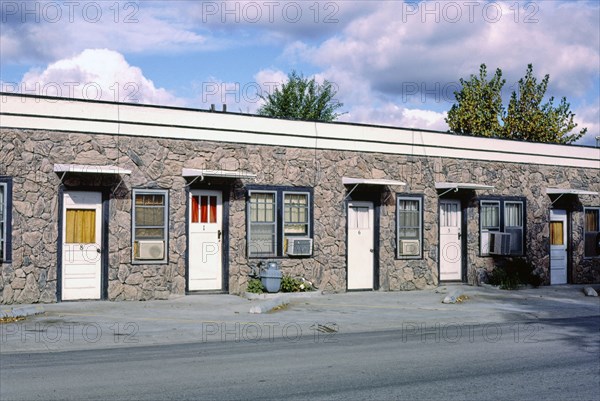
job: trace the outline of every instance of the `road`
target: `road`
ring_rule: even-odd
[[[597,317],[552,319],[510,324],[423,326],[406,326],[400,330],[346,334],[315,331],[302,338],[264,338],[258,341],[217,341],[183,344],[67,352],[2,354],[0,362],[0,400],[63,400],[137,400],[141,399],[164,400],[295,400],[314,399],[337,400],[372,400],[395,399],[418,400],[600,400],[600,323]]]

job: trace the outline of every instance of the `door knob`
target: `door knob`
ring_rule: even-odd
[[[369,252],[374,253],[374,250],[372,249],[369,250],[371,251]]]
[[[221,230],[218,230],[217,235],[218,233],[218,238],[220,241],[222,233]]]

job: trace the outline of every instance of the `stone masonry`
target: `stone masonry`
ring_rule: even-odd
[[[229,184],[229,260],[227,289],[231,294],[245,291],[251,262],[246,256],[246,184],[314,187],[314,253],[311,258],[279,258],[284,274],[306,277],[324,291],[346,291],[346,227],[344,199],[348,191],[342,183],[342,176],[402,180],[408,184],[397,192],[424,195],[424,232],[423,259],[401,260],[396,258],[396,217],[395,194],[377,187],[380,206],[379,289],[384,290],[409,290],[429,288],[438,285],[439,250],[438,245],[438,193],[434,186],[435,181],[470,182],[495,185],[495,190],[469,191],[457,194],[467,215],[466,265],[468,282],[474,285],[477,268],[494,269],[498,258],[479,256],[479,196],[517,196],[526,198],[527,225],[525,240],[526,256],[546,278],[549,267],[549,211],[553,201],[545,192],[546,187],[583,187],[600,192],[600,178],[597,170],[546,166],[356,152],[222,143],[201,141],[84,134],[29,130],[1,129],[0,134],[0,176],[13,177],[12,244],[12,263],[0,263],[0,304],[57,302],[57,255],[60,176],[53,172],[54,163],[113,165],[132,170],[132,175],[67,174],[62,183],[65,189],[92,188],[105,191],[109,199],[108,249],[108,300],[135,300],[166,299],[170,294],[185,294],[186,209],[187,181],[181,175],[182,168],[245,170],[258,174],[255,182],[243,180],[205,182],[201,186],[193,183],[191,188],[208,188],[208,184]],[[169,190],[169,233],[168,264],[131,264],[131,222],[132,192],[133,188],[160,188]],[[600,260],[583,258],[583,206],[599,206],[597,196],[566,197],[572,220],[573,266],[570,279],[576,283],[600,282]]]

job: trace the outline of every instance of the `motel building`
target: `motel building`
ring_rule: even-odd
[[[0,303],[9,304],[99,299],[115,301],[165,299],[174,294],[219,293],[243,294],[252,268],[261,262],[276,261],[284,274],[307,278],[321,290],[340,292],[358,290],[398,291],[432,288],[448,282],[479,284],[481,275],[519,257],[528,260],[547,285],[600,283],[600,148],[522,142],[455,135],[442,132],[356,124],[282,120],[251,115],[200,110],[1,93],[0,114]]]

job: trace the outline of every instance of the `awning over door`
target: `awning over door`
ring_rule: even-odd
[[[440,197],[452,191],[457,192],[460,190],[490,190],[496,188],[492,185],[488,185],[475,183],[466,183],[444,182],[436,182],[434,187],[438,190],[444,190],[444,192],[438,195]]]
[[[131,174],[131,170],[124,169],[117,166],[111,165],[90,165],[68,164],[54,164],[54,172],[59,173],[81,173],[104,174],[124,174],[128,175]]]
[[[61,173],[60,179],[62,183],[64,178],[67,173],[101,174],[105,174],[124,175],[130,175],[132,170],[121,168],[117,166],[111,165],[91,165],[69,164],[55,164],[53,170],[57,173]],[[117,185],[114,190],[115,191],[119,188],[123,181],[122,176],[121,179]]]
[[[213,178],[241,179],[256,179],[256,174],[241,170],[210,170],[202,169],[186,168],[182,168],[182,176],[188,178],[193,178],[203,180],[208,177]]]
[[[557,196],[553,198],[552,205],[553,205],[561,198],[565,195],[573,195],[577,196],[582,195],[599,195],[599,193],[597,192],[579,189],[551,188],[546,188],[546,194],[550,196]]]
[[[404,186],[407,184],[401,181],[384,179],[370,179],[360,178],[342,177],[342,181],[343,185],[353,185],[352,189],[348,193],[344,199],[348,198],[353,191],[361,184],[365,185],[386,186]]]
[[[490,189],[494,189],[495,187],[491,185],[480,184],[476,183],[464,183],[442,182],[436,182],[434,188],[444,190],[444,189],[457,190],[477,190]]]
[[[547,188],[546,190],[546,194],[551,195],[599,195],[599,193],[597,192],[585,190],[577,189],[572,189],[552,188]]]
[[[380,179],[369,179],[357,178],[343,177],[341,182],[345,185],[355,185],[364,184],[369,185],[392,186],[404,186],[407,184],[404,182],[394,180]]]

